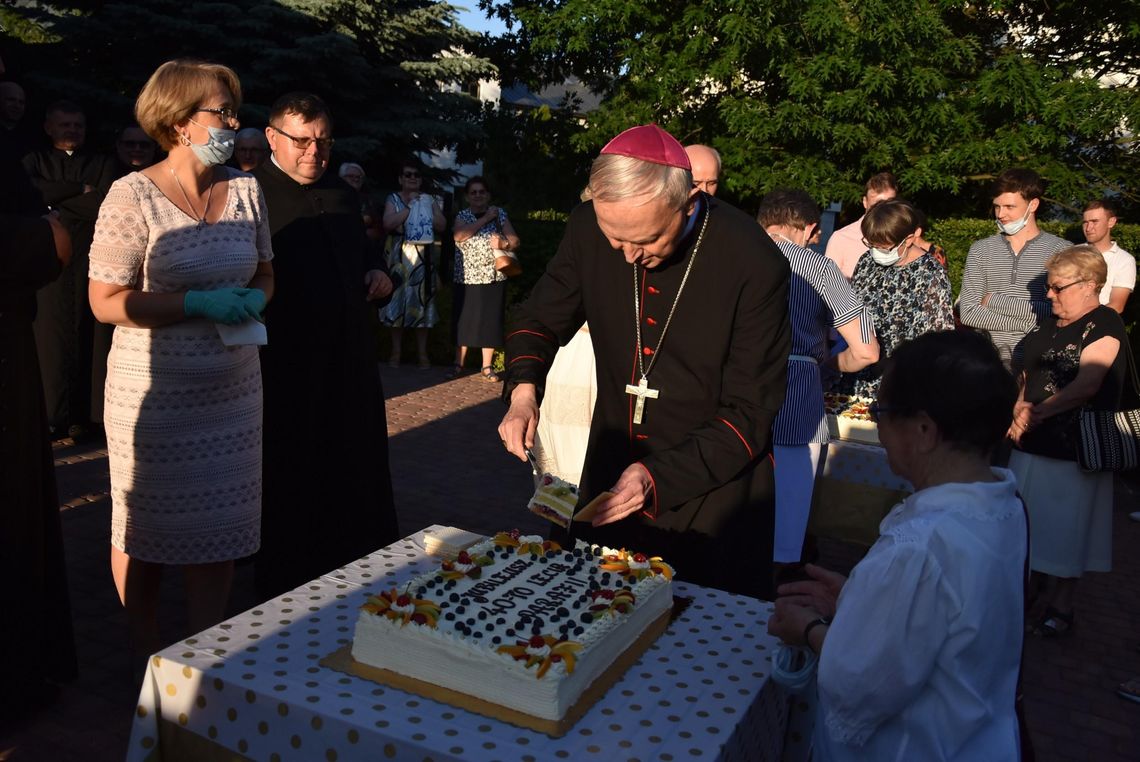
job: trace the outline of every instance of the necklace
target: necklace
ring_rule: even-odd
[[[633,418],[633,424],[642,424],[646,399],[658,399],[660,391],[648,387],[648,377],[656,361],[681,295],[685,286],[705,233],[711,209],[705,211],[705,217],[673,303],[670,309],[658,341],[658,351],[653,354],[648,366],[643,365],[643,355],[640,312],[640,290],[637,263],[633,267],[635,324],[636,338],[636,350],[640,380],[637,385],[628,384],[624,387],[626,393],[637,398]]]
[[[173,168],[170,171],[183,195],[184,199],[197,221],[196,229],[199,230],[205,225],[212,196],[214,185],[213,175],[212,175],[205,205],[202,215],[199,217],[197,211],[191,202],[188,195]]]

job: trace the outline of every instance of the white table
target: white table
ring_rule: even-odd
[[[668,629],[566,736],[557,739],[319,666],[318,661],[351,640],[358,608],[364,602],[367,587],[395,586],[439,563],[423,552],[421,532],[158,653],[150,661],[132,728],[127,761],[233,758],[235,753],[257,760],[499,760],[599,759],[780,760],[789,708],[784,692],[767,678],[777,642],[765,632],[771,603],[677,582],[674,594],[693,599]]]
[[[870,545],[877,539],[879,523],[889,510],[914,490],[908,481],[896,475],[890,470],[885,449],[880,446],[851,441],[832,439],[829,444],[825,461],[816,479],[809,530],[813,535]]]

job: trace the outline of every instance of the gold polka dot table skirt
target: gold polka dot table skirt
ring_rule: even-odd
[[[565,736],[557,739],[320,666],[320,660],[352,640],[357,612],[371,588],[399,586],[439,563],[424,552],[422,531],[151,656],[135,713],[127,761],[142,762],[247,758],[255,760],[590,760],[780,760],[784,754],[790,706],[785,693],[768,677],[777,642],[765,632],[770,603],[683,583],[674,583],[675,595],[692,600],[666,631]],[[795,733],[792,747],[804,744]]]

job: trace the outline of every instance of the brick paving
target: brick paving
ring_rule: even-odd
[[[71,605],[79,651],[80,677],[63,689],[57,703],[22,730],[0,739],[0,762],[98,762],[123,759],[137,694],[126,651],[126,626],[109,571],[110,502],[105,448],[77,446],[65,440],[55,450],[71,595]],[[1128,512],[1140,509],[1140,478],[1117,479],[1113,573],[1087,575],[1080,584],[1075,635],[1059,642],[1028,639],[1025,678],[1028,720],[1039,760],[1094,760],[1108,762],[1140,759],[1140,705],[1116,697],[1116,684],[1140,672],[1140,553],[1140,523],[1129,521]],[[531,490],[529,468],[503,452],[494,429],[504,410],[497,399],[499,387],[472,375],[448,382],[441,367],[424,372],[414,367],[382,368],[387,404],[392,472],[401,529],[408,534],[430,524],[454,525],[486,533],[510,526],[539,531],[544,523],[522,509]],[[186,636],[178,574],[164,580],[162,614],[169,642]],[[231,610],[234,615],[256,604],[250,565],[238,565]],[[859,557],[856,549],[836,543],[821,543],[825,563],[842,570]]]

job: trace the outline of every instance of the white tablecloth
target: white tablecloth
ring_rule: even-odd
[[[375,589],[399,584],[439,563],[423,552],[421,532],[160,652],[151,658],[137,708],[128,751],[128,762],[185,757],[186,749],[172,748],[189,733],[256,760],[374,760],[591,759],[780,760],[789,707],[784,693],[768,677],[776,642],[764,630],[772,604],[682,583],[675,584],[675,595],[693,600],[671,626],[565,737],[557,739],[318,666],[318,661],[352,639],[357,612],[369,586]],[[182,730],[159,733],[165,722]]]
[[[883,447],[855,442],[834,439],[829,442],[826,459],[820,474],[821,477],[843,482],[908,492],[914,491],[908,481],[892,473],[888,464],[886,452]]]

